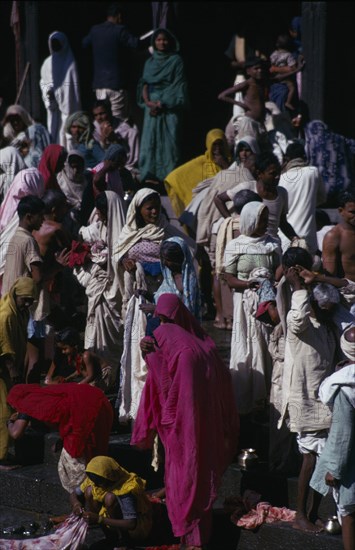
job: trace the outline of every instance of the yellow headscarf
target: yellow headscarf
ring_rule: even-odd
[[[151,505],[144,491],[146,482],[134,473],[129,472],[119,465],[113,458],[106,456],[97,456],[88,463],[85,472],[94,474],[112,482],[112,485],[107,488],[103,488],[98,486],[87,477],[81,485],[80,488],[83,493],[89,487],[91,487],[93,499],[103,504],[106,493],[112,493],[119,497],[130,493],[135,496],[137,503],[137,509],[138,515],[136,528],[128,533],[134,538],[143,538],[148,535],[152,524],[151,509]],[[108,516],[106,508],[102,506],[99,515],[104,517]]]
[[[220,129],[212,129],[207,133],[206,140],[206,150],[205,154],[195,158],[172,171],[166,178],[164,183],[175,214],[179,217],[192,199],[192,191],[200,182],[213,177],[222,169],[213,160],[212,146],[217,140],[222,140],[224,144],[224,154],[231,162],[228,144],[224,132]]]
[[[11,355],[14,360],[14,368],[18,376],[23,366],[26,351],[27,333],[27,327],[29,316],[28,311],[21,311],[17,308],[15,297],[29,297],[35,300],[37,297],[37,286],[33,279],[28,277],[22,277],[17,279],[10,289],[8,293],[3,296],[0,301],[0,356]]]

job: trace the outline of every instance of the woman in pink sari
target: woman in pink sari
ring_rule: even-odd
[[[222,475],[232,460],[236,451],[239,427],[238,416],[235,408],[229,371],[206,338],[196,336],[188,332],[161,314],[161,325],[153,331],[156,342],[155,351],[147,354],[145,358],[148,366],[148,376],[143,392],[130,444],[143,448],[150,448],[157,432],[165,449],[165,475],[166,503],[174,534],[189,548],[198,548],[207,543],[211,532],[213,502],[216,498]],[[158,299],[164,304],[166,294]]]

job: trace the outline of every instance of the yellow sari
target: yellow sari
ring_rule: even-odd
[[[184,210],[192,199],[192,190],[201,182],[207,179],[212,178],[222,169],[213,160],[212,146],[218,140],[222,140],[224,143],[225,154],[226,158],[230,159],[230,154],[224,132],[220,129],[214,129],[209,131],[206,137],[206,153],[197,157],[173,170],[165,179],[165,186],[174,211],[177,217],[180,217]]]
[[[113,458],[105,456],[97,456],[90,461],[86,468],[86,472],[94,474],[113,482],[109,488],[103,488],[98,486],[87,477],[80,486],[81,491],[85,492],[86,488],[91,487],[93,498],[100,503],[104,503],[106,493],[112,493],[117,496],[121,496],[131,494],[136,498],[137,504],[137,524],[134,530],[128,531],[129,535],[133,540],[144,539],[150,532],[152,525],[152,516],[151,505],[144,491],[146,482],[135,474],[127,471],[118,464]],[[104,504],[99,512],[99,516],[108,517],[107,511]]]

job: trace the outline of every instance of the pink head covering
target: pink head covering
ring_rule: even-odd
[[[34,195],[40,198],[44,195],[44,181],[41,174],[37,168],[28,168],[18,172],[6,194],[0,208],[0,231],[2,231],[10,222],[16,213],[17,207],[20,200],[22,198],[29,195]]]
[[[176,294],[168,293],[163,293],[158,299],[154,315],[157,316],[162,315],[173,322],[204,341],[209,341],[212,343],[212,347],[216,347],[213,341],[203,329],[195,318]]]
[[[60,145],[55,144],[51,144],[44,149],[38,168],[44,179],[45,190],[52,189],[60,189],[56,176],[56,170],[59,158],[65,151],[64,147]]]

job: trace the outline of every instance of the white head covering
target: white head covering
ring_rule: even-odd
[[[156,225],[152,224],[148,224],[141,228],[138,227],[136,217],[137,208],[139,208],[148,196],[153,195],[161,200],[158,192],[148,188],[141,188],[134,196],[128,208],[126,223],[122,231],[118,241],[117,251],[119,259],[123,257],[133,245],[143,239],[160,242],[164,239],[165,233],[165,229],[168,225],[168,222],[164,215],[160,214]]]
[[[240,234],[250,237],[256,230],[260,220],[262,214],[266,207],[266,205],[260,202],[253,201],[246,204],[243,208],[240,215]]]
[[[85,170],[84,155],[78,151],[74,150],[69,153],[66,160],[63,170],[57,175],[58,184],[65,195],[70,206],[74,208],[80,208],[84,190],[87,184],[87,180],[84,173]],[[74,179],[71,166],[70,166],[69,162],[72,157],[80,157],[83,161],[83,171],[76,180]]]
[[[75,59],[71,50],[67,36],[63,33],[55,30],[49,37],[48,42],[51,55],[45,60],[41,68],[41,77],[40,86],[42,90],[42,95],[46,108],[50,107],[49,91],[53,92],[57,103],[61,112],[67,115],[80,110],[81,106],[79,88],[79,81]],[[54,51],[52,45],[54,39],[59,41],[63,47],[58,51]]]
[[[23,122],[26,128],[30,126],[35,123],[35,122],[30,115],[22,106],[18,105],[10,105],[7,110],[3,122],[3,133],[4,137],[12,141],[16,138],[17,135],[12,125],[8,120],[9,117],[15,115],[19,116]]]
[[[279,241],[267,234],[257,237],[252,237],[259,223],[260,218],[267,205],[260,202],[252,201],[244,206],[241,212],[240,219],[240,236],[228,243],[225,252],[224,267],[229,267],[235,263],[242,254],[255,255],[263,255],[270,254],[277,251],[281,257],[281,253]]]
[[[26,168],[26,165],[23,159],[15,147],[10,146],[0,149],[0,167],[1,171],[0,176],[0,195],[5,196],[14,179],[14,178],[19,171]]]
[[[332,404],[340,388],[355,409],[355,342],[350,342],[346,337],[347,331],[355,327],[355,323],[351,323],[344,331],[341,337],[340,342],[341,348],[346,357],[352,361],[353,363],[343,367],[332,375],[324,380],[320,387],[319,394],[321,401],[325,404]]]

